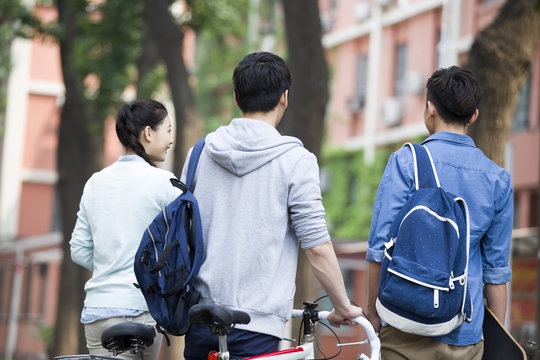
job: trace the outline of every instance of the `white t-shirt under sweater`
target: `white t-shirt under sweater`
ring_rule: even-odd
[[[240,118],[208,135],[198,166],[194,193],[197,199],[201,216],[205,247],[204,256],[197,283],[202,303],[217,303],[232,309],[246,311],[251,319],[249,324],[235,326],[241,329],[282,337],[286,323],[292,312],[298,249],[306,249],[318,246],[330,240],[326,225],[319,181],[319,170],[316,157],[306,149],[297,138],[280,135],[276,129],[263,121]],[[181,176],[185,179],[188,160]]]
[[[127,155],[119,158],[115,163],[92,175],[85,185],[79,208],[77,221],[70,240],[71,256],[74,262],[92,271],[92,278],[85,284],[86,297],[84,303],[85,307],[130,309],[148,311],[147,305],[140,291],[133,285],[136,281],[133,269],[134,257],[145,229],[160,211],[181,193],[179,189],[172,186],[169,179],[175,176],[171,172],[151,166],[138,155]]]

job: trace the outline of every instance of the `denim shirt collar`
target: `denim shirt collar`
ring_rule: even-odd
[[[443,131],[440,131],[433,134],[421,143],[425,144],[430,141],[437,140],[445,141],[473,147],[477,147],[476,146],[472,138],[467,135],[464,135],[456,133]]]

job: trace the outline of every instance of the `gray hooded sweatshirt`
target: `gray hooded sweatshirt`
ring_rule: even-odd
[[[295,284],[295,279],[299,244],[304,249],[315,247],[330,240],[325,221],[325,213],[320,192],[319,173],[316,157],[304,148],[300,140],[287,136],[281,136],[275,128],[263,121],[239,118],[209,134],[198,164],[195,192],[201,214],[205,248],[203,262],[197,282],[202,303],[217,303],[232,309],[245,311],[251,316],[251,323],[236,327],[282,338],[285,325],[291,314]],[[181,179],[185,181],[190,153],[184,167]]]

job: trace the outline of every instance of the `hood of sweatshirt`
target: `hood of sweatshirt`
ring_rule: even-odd
[[[271,125],[262,121],[258,120],[243,118],[233,119],[229,125],[220,127],[214,132],[207,135],[205,147],[207,152],[213,160],[221,166],[238,176],[243,176],[259,168],[293,148],[303,146],[302,142],[298,139],[293,137],[280,135],[278,131]]]

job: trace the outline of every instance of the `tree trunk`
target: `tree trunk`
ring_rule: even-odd
[[[325,111],[328,98],[328,69],[321,41],[322,32],[317,1],[307,0],[283,0],[288,54],[287,62],[292,76],[292,84],[289,94],[289,105],[278,128],[281,133],[298,137],[307,149],[319,157],[321,148],[323,134]],[[304,252],[300,252],[296,279],[295,308],[301,309],[303,301],[313,301],[315,296],[314,277]],[[298,330],[293,330],[295,335]]]
[[[137,90],[137,98],[148,98],[152,96],[144,86],[145,79],[150,72],[159,64],[160,60],[159,52],[153,40],[147,32],[144,36],[141,49],[141,54],[136,64],[138,76],[138,80],[136,84]]]
[[[175,111],[176,137],[174,151],[173,171],[179,178],[188,151],[202,133],[202,122],[196,109],[192,92],[189,82],[189,74],[184,62],[183,53],[183,44],[184,34],[167,9],[169,4],[167,0],[145,0],[144,20],[148,28],[148,39],[157,50],[160,60],[164,61],[167,71],[167,79]],[[170,360],[177,359],[183,352],[185,338],[170,336],[171,346],[162,346],[162,355],[164,360]]]
[[[292,82],[289,98],[289,106],[279,126],[281,132],[290,135],[295,136],[302,140],[305,147],[319,157],[322,141],[326,106],[328,99],[328,69],[324,51],[321,41],[322,31],[317,1],[304,0],[286,1],[282,2],[284,8],[288,57],[287,61],[291,72]]]
[[[57,188],[60,196],[64,254],[61,266],[61,274],[56,326],[50,356],[55,356],[87,352],[83,328],[80,322],[80,313],[83,306],[84,292],[83,285],[89,276],[89,272],[71,261],[69,243],[75,222],[80,198],[85,182],[92,173],[101,168],[103,161],[103,139],[102,134],[91,134],[88,130],[88,125],[92,118],[88,113],[87,106],[70,60],[73,45],[80,35],[77,26],[77,18],[80,10],[73,8],[68,1],[56,0],[59,16],[59,21],[64,27],[65,32],[60,44],[61,63],[65,87],[65,102],[61,111],[58,144],[58,170],[59,176]]]
[[[161,57],[164,61],[167,69],[167,78],[175,110],[176,124],[176,139],[174,151],[174,165],[173,172],[179,177],[186,156],[189,149],[202,134],[202,121],[196,109],[193,94],[189,82],[189,73],[185,65],[183,54],[183,45],[184,33],[168,11],[169,2],[165,0],[145,0],[145,20],[151,37],[159,50]]]
[[[523,85],[530,71],[532,61],[540,32],[540,13],[534,10],[531,0],[508,0],[501,10],[494,22],[482,31],[477,37],[469,53],[468,67],[475,75],[482,89],[482,100],[479,106],[479,118],[469,131],[477,146],[490,158],[499,165],[504,166],[505,145],[508,140],[517,102]]]

